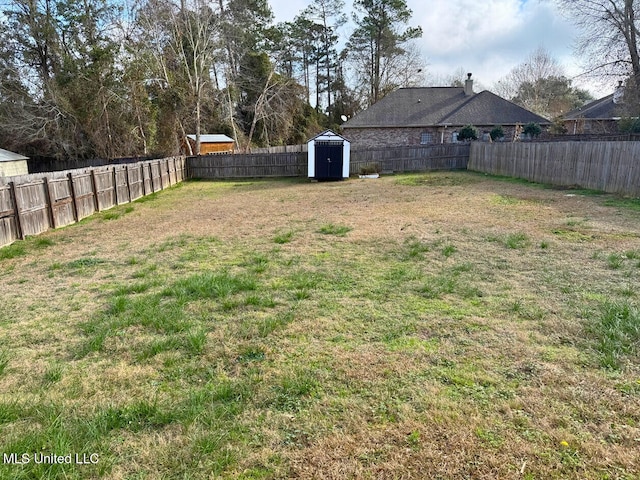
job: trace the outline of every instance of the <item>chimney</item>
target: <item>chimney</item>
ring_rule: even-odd
[[[623,81],[619,81],[618,85],[615,90],[613,96],[613,102],[614,104],[618,104],[623,103],[624,91]]]
[[[467,79],[465,80],[464,91],[465,96],[470,96],[474,95],[473,88],[472,72],[467,74]]]

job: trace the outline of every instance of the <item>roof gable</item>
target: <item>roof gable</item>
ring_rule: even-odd
[[[509,124],[534,122],[539,123],[549,123],[547,119],[533,113],[488,91],[484,91],[467,97],[462,87],[423,87],[421,88],[402,88],[391,93],[344,124],[342,128],[385,127],[417,127],[451,125],[458,126],[470,124],[478,126],[483,125]]]
[[[0,149],[0,162],[8,162],[13,161],[28,160],[28,157],[23,156],[9,151],[8,150]]]
[[[329,139],[333,140],[337,140],[340,139],[345,141],[348,142],[346,138],[341,135],[336,133],[329,129],[328,129],[316,135],[308,140],[308,143],[317,139],[324,136],[323,140]]]
[[[565,114],[564,119],[577,119],[581,118],[592,119],[610,119],[620,117],[622,112],[620,106],[613,102],[614,93],[586,104]]]

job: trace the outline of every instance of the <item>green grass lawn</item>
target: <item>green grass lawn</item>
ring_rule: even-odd
[[[315,184],[299,180],[261,180],[238,182],[189,182],[140,202],[116,208],[74,225],[0,250],[0,478],[112,479],[457,478],[520,478],[631,479],[640,477],[640,218],[634,202],[607,195],[576,194],[465,172],[445,172]],[[71,463],[42,463],[43,455],[69,456]]]

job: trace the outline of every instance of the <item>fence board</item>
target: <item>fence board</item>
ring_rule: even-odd
[[[91,215],[97,211],[97,202],[95,198],[95,192],[92,172],[85,173],[70,173],[72,181],[75,195],[76,213],[78,221]]]
[[[126,167],[129,190],[130,200],[133,201],[144,196],[144,189],[143,168],[143,164],[138,164],[134,165],[130,165]]]
[[[163,189],[161,170],[160,163],[159,161],[152,161],[150,164],[151,179],[152,183],[152,188],[153,192],[155,192]]]
[[[144,195],[148,195],[154,192],[153,186],[151,166],[150,162],[143,162],[142,165],[143,184],[144,190]]]
[[[170,157],[167,161],[168,170],[169,174],[168,176],[170,185],[175,185],[177,182],[176,165],[176,161],[174,157]]]
[[[53,225],[57,228],[75,223],[74,205],[73,194],[69,177],[55,178],[48,180],[49,192],[53,221]]]
[[[93,174],[95,181],[95,192],[97,200],[97,210],[100,211],[111,208],[116,205],[116,191],[114,183],[113,172],[110,168],[105,169],[94,169]]]
[[[168,159],[161,159],[160,161],[159,159],[159,164],[161,179],[161,188],[164,189],[170,186],[170,182],[168,170]]]
[[[637,160],[640,156],[640,141],[597,141],[589,142],[492,143],[472,143],[468,169],[477,171],[526,179],[531,181],[561,186],[574,186],[635,197],[640,197],[640,164]]]
[[[122,165],[120,166],[114,166],[114,177],[116,196],[117,204],[129,203],[130,199],[129,186],[127,174],[127,165]]]
[[[17,213],[15,207],[12,191],[12,185],[7,185],[5,186],[0,186],[0,245],[7,245],[12,243],[20,237],[20,233],[18,229],[17,220]]]
[[[14,190],[17,212],[19,216],[23,237],[40,234],[52,227],[50,220],[48,195],[47,195],[44,178],[20,185],[14,185]]]
[[[178,182],[183,182],[186,177],[186,158],[184,157],[177,157],[176,162],[176,177]]]

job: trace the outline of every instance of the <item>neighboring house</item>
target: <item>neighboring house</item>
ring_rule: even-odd
[[[223,134],[202,134],[200,137],[201,146],[200,147],[200,154],[203,155],[214,153],[233,152],[235,143],[233,139]],[[187,135],[187,140],[191,146],[191,151],[195,153],[196,147],[196,135]],[[189,149],[185,144],[184,149],[186,154],[189,154]]]
[[[569,112],[563,116],[563,123],[567,134],[573,135],[584,134],[614,134],[618,133],[618,123],[620,118],[624,116],[624,108],[623,104],[624,88],[621,81],[613,94],[607,96],[591,102]]]
[[[473,93],[473,81],[469,73],[464,87],[437,87],[401,88],[389,94],[342,125],[345,135],[355,147],[361,146],[378,147],[396,145],[419,145],[457,142],[457,135],[461,127],[471,124],[478,129],[480,140],[489,140],[489,132],[496,126],[501,125],[505,134],[504,140],[512,140],[517,128],[531,122],[546,126],[550,124],[548,120],[498,96],[488,91]]]
[[[27,162],[28,158],[18,154],[2,149],[0,149],[0,177],[23,175],[29,174]]]

